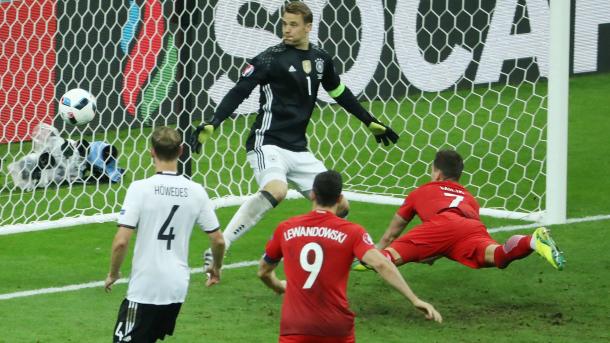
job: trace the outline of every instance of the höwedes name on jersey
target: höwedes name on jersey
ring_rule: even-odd
[[[186,188],[175,187],[160,185],[155,185],[154,188],[154,194],[157,195],[167,196],[180,197],[188,197],[188,189]]]

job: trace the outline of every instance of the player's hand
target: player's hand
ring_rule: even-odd
[[[375,137],[377,143],[383,142],[384,145],[387,146],[391,143],[389,142],[396,143],[399,138],[398,134],[389,127],[374,119],[368,126],[368,128]]]
[[[211,267],[206,270],[207,277],[208,275],[208,279],[206,282],[206,287],[210,287],[220,282],[221,271],[217,268]]]
[[[120,278],[120,274],[115,274],[109,273],[104,283],[105,291],[107,292],[111,292],[112,288],[112,285]]]
[[[278,295],[284,294],[286,290],[287,282],[287,280],[278,280],[279,282],[277,286],[274,290]]]
[[[435,322],[442,323],[442,317],[438,311],[430,304],[419,299],[412,303],[416,308],[425,314],[426,319],[430,320],[434,320]]]
[[[191,138],[190,144],[192,152],[200,153],[202,144],[204,144],[207,139],[213,134],[215,127],[210,123],[206,122],[202,122],[199,126],[196,127]]]

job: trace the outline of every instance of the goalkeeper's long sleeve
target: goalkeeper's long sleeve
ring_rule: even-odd
[[[353,93],[348,88],[341,85],[345,88],[341,91],[339,95],[334,98],[339,105],[362,121],[368,127],[370,123],[376,120],[357,100]]]
[[[258,84],[256,80],[252,78],[242,78],[224,97],[216,109],[211,124],[216,128],[235,111],[240,104],[249,96],[252,91]]]

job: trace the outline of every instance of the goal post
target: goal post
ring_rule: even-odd
[[[565,25],[570,22],[570,1],[551,0],[550,5],[550,52],[549,85],[549,98],[547,148],[547,155],[546,204],[546,212],[544,218],[545,224],[556,224],[565,223],[567,219],[567,172],[568,140],[568,109],[569,87],[570,37],[570,25]]]
[[[564,1],[530,0],[467,1],[415,0],[306,0],[315,15],[310,39],[330,53],[343,81],[369,111],[400,134],[398,145],[387,147],[378,145],[359,121],[337,105],[321,90],[308,132],[310,150],[329,167],[344,174],[346,197],[354,201],[399,205],[409,191],[429,180],[430,163],[438,149],[455,148],[466,159],[462,181],[481,203],[483,215],[542,222],[552,224],[566,221],[567,109],[571,21],[570,4]],[[115,218],[130,182],[152,175],[148,143],[151,130],[158,125],[174,125],[188,137],[188,119],[195,123],[212,111],[238,78],[245,61],[280,41],[282,0],[216,0],[195,2],[185,10],[190,22],[182,28],[175,19],[174,1],[162,0],[55,1],[0,1],[0,81],[7,96],[0,94],[0,234],[107,221]],[[53,124],[64,138],[109,142],[119,149],[118,166],[127,170],[119,183],[56,184],[25,190],[18,187],[7,171],[8,165],[24,158],[32,149],[31,139],[36,124]],[[258,107],[259,93],[256,89],[205,145],[202,153],[182,162],[184,170],[192,169],[192,180],[204,184],[217,206],[235,206],[259,188],[246,161],[244,143]],[[97,96],[98,114],[85,128],[69,126],[55,116],[57,101],[66,90],[77,87],[87,89]],[[293,190],[288,198],[301,196]]]

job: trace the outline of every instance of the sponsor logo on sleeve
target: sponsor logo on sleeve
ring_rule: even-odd
[[[368,233],[364,233],[362,238],[363,238],[364,243],[368,244],[369,245],[374,245],[374,243],[371,237]]]

